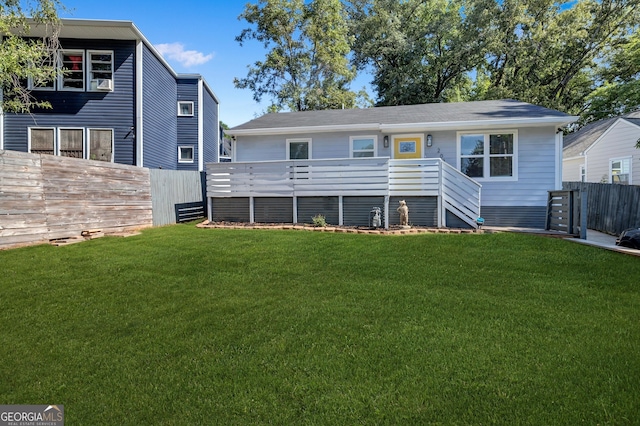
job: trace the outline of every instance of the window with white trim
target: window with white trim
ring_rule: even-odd
[[[38,79],[34,79],[31,75],[28,79],[28,90],[55,90],[56,88],[55,79],[45,79],[44,78]],[[44,67],[54,67],[57,71],[58,67],[54,62],[54,55],[53,53],[48,57],[43,59],[43,63],[41,65]],[[36,65],[32,65],[35,67]]]
[[[113,162],[113,129],[100,129],[90,128],[88,131],[88,158],[93,160],[109,162]]]
[[[55,128],[29,128],[28,140],[29,152],[35,154],[42,154],[55,155]]]
[[[475,132],[458,132],[458,169],[467,176],[478,179],[512,180],[517,179],[517,131],[496,131],[491,133]]]
[[[631,158],[621,158],[619,159],[614,159],[610,160],[610,183],[617,184],[622,184],[627,185],[631,184]]]
[[[580,181],[582,182],[586,182],[586,169],[585,165],[580,165],[579,167],[579,171]]]
[[[287,149],[287,160],[311,159],[311,141],[313,140],[307,138],[307,139],[286,139]]]
[[[194,147],[192,146],[179,146],[178,149],[178,162],[181,163],[193,163],[194,161]]]
[[[60,128],[58,136],[58,155],[73,158],[84,158],[84,129],[80,128]]]
[[[350,139],[350,157],[354,158],[371,157],[375,157],[377,154],[377,136],[351,136]]]
[[[94,91],[113,91],[113,51],[94,51],[88,50],[87,54],[89,90]]]
[[[58,81],[58,86],[59,90],[66,90],[83,91],[85,87],[85,73],[84,50],[64,50],[60,52],[60,58],[59,63],[61,70]]]
[[[178,104],[178,116],[193,116],[194,114],[194,102],[192,101],[179,101]]]

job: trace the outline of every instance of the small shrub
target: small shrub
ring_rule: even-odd
[[[313,225],[316,227],[326,227],[326,225],[327,225],[325,216],[320,214],[318,214],[312,217]]]

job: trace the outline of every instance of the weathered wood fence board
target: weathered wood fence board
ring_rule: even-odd
[[[113,232],[152,226],[152,211],[149,170],[133,166],[46,155],[40,155],[9,151],[0,151],[0,248],[80,235],[83,230],[99,228]]]
[[[153,226],[159,226],[178,223],[176,222],[198,219],[206,216],[205,179],[205,172],[191,171],[183,171],[152,169],[150,173],[151,183],[151,194],[153,209]]]
[[[616,235],[625,229],[635,227],[640,227],[640,186],[576,182],[563,182],[563,188],[567,190],[578,190],[587,192],[587,225],[589,229]]]

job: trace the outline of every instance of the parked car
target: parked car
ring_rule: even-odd
[[[640,249],[640,228],[631,228],[623,231],[620,235],[616,240],[616,245],[624,247],[627,247],[636,249]]]

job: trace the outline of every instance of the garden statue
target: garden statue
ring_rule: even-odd
[[[400,200],[402,201],[399,201],[400,206],[397,209],[400,215],[400,225],[404,227],[408,227],[408,211],[409,211],[407,206],[405,200]]]

